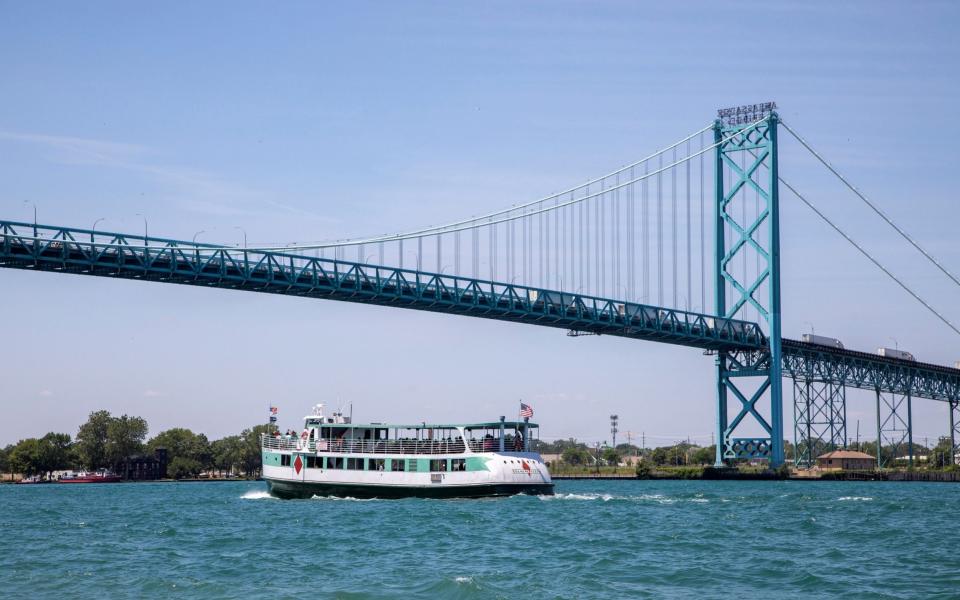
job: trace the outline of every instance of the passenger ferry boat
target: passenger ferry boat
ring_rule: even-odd
[[[355,424],[339,412],[325,417],[321,403],[305,419],[305,427],[299,435],[262,435],[263,476],[272,495],[282,498],[310,498],[314,496],[373,498],[427,497],[438,498],[499,496],[521,493],[552,495],[554,486],[546,466],[538,453],[530,451],[531,436],[539,426],[527,421],[497,421],[485,423],[397,425],[379,423]]]

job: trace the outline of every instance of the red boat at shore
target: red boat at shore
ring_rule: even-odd
[[[123,479],[118,475],[106,469],[101,469],[95,472],[82,472],[64,476],[58,479],[56,483],[114,483],[119,482]]]

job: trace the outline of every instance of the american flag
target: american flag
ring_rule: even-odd
[[[278,413],[278,407],[272,406],[270,406],[270,414],[273,415],[277,415]]]
[[[534,413],[534,412],[531,406],[521,402],[520,405],[520,410],[519,414],[521,418],[532,418]]]

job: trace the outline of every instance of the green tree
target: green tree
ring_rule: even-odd
[[[113,418],[108,411],[102,410],[90,413],[87,422],[80,427],[76,437],[77,450],[80,460],[86,468],[93,470],[110,466],[107,450],[108,436],[108,429]]]
[[[159,448],[166,448],[168,457],[168,475],[177,479],[190,476],[196,476],[211,463],[211,452],[210,445],[205,435],[197,434],[186,428],[173,428],[160,433],[148,442],[148,447],[152,452]]]
[[[213,466],[219,471],[221,476],[224,471],[231,473],[242,464],[243,452],[243,442],[241,436],[229,436],[215,441],[210,444]]]
[[[12,444],[0,449],[0,477],[4,473],[9,473],[11,482],[13,479],[13,472],[12,472],[10,456],[14,447]]]
[[[107,458],[114,469],[120,470],[121,464],[123,476],[127,477],[129,473],[129,460],[131,456],[142,451],[144,441],[148,432],[148,424],[142,417],[131,417],[126,414],[118,418],[114,418],[109,422],[107,430]]]
[[[75,466],[75,456],[69,434],[49,432],[40,441],[40,446],[43,470],[47,473],[57,470],[62,470],[71,468]]]
[[[11,469],[28,477],[41,474],[43,469],[42,447],[40,440],[36,438],[28,438],[19,441],[14,447],[10,454]]]
[[[928,461],[931,468],[940,469],[950,467],[954,464],[952,458],[953,452],[949,437],[942,437],[937,444],[930,452],[930,457]]]
[[[570,465],[579,466],[589,464],[592,460],[592,454],[584,447],[570,446],[563,450],[561,457],[562,461]]]
[[[261,424],[248,429],[243,430],[240,435],[241,441],[241,464],[245,474],[249,477],[258,477],[262,468],[262,461],[261,434],[271,434],[277,430],[276,426],[271,424]]]
[[[9,456],[10,468],[27,476],[41,475],[48,476],[52,471],[69,468],[73,465],[70,438],[68,434],[50,432],[42,438],[30,438],[22,440],[11,449]]]
[[[716,445],[711,445],[713,446],[699,448],[695,449],[691,457],[691,461],[696,464],[705,465],[713,464],[715,462],[716,452]]]
[[[665,465],[668,461],[668,449],[664,447],[658,447],[653,450],[651,454],[651,460],[655,465],[660,466]]]
[[[615,448],[605,447],[602,453],[602,458],[604,462],[608,465],[615,466],[619,465],[620,461],[620,454]]]

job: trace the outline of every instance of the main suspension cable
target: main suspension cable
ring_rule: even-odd
[[[956,333],[960,336],[960,330],[884,266],[875,258],[832,221],[803,196],[797,190],[781,177],[779,177],[779,181],[818,216],[838,233],[876,266],[929,311]]]
[[[956,284],[960,287],[960,279],[952,273],[933,256],[923,248],[908,234],[893,222],[891,218],[886,214],[851,183],[828,161],[819,153],[803,138],[782,120],[780,122],[794,138],[816,158],[849,189],[901,236]]]

